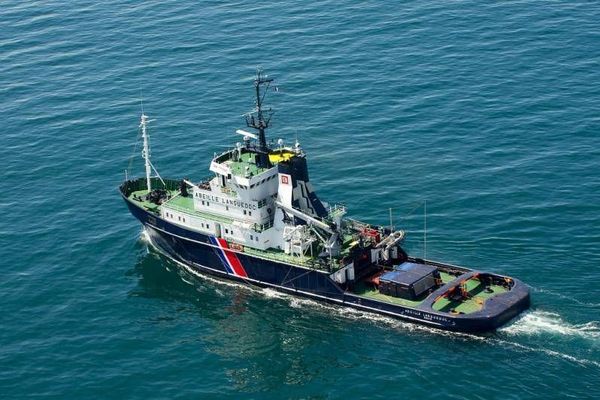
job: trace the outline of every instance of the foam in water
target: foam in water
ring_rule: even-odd
[[[534,352],[543,353],[553,357],[564,359],[569,361],[584,365],[599,367],[600,369],[600,362],[583,358],[579,358],[572,355],[549,349],[541,347],[537,348],[525,345],[519,343],[496,338],[497,339],[490,340],[490,343],[500,345],[504,347],[511,347],[530,352]]]
[[[583,324],[571,324],[563,320],[559,314],[555,313],[538,310],[533,310],[525,313],[519,318],[512,323],[498,330],[498,334],[507,334],[513,337],[550,335],[573,338],[581,338],[589,340],[596,340],[600,338],[600,327],[598,321],[593,321]],[[490,343],[507,347],[511,347],[531,352],[543,353],[550,356],[589,366],[600,367],[600,362],[579,357],[544,347],[534,347],[509,340],[507,340],[497,337],[489,341]],[[549,342],[543,341],[546,345]]]
[[[570,324],[566,322],[557,314],[538,310],[534,310],[525,313],[513,323],[500,329],[499,332],[506,333],[510,335],[529,335],[552,334],[575,337],[579,337],[587,339],[595,340],[600,338],[600,323],[596,321],[591,321],[584,324]]]
[[[213,278],[207,275],[194,272],[192,276],[221,285],[248,290],[262,295],[267,298],[286,300],[292,308],[298,308],[307,307],[315,309],[321,309],[349,320],[358,321],[368,321],[377,325],[382,325],[407,332],[413,332],[439,335],[461,340],[471,340],[484,341],[491,344],[515,348],[531,352],[543,353],[550,356],[589,366],[600,367],[600,362],[576,357],[572,355],[542,347],[536,348],[512,341],[467,333],[453,332],[438,329],[348,307],[342,306],[337,306],[287,294],[270,288],[263,288],[259,289],[255,287]],[[554,313],[536,310],[527,312],[511,324],[502,328],[498,332],[515,336],[547,333],[581,337],[589,339],[600,339],[600,327],[598,322],[594,321],[585,324],[575,325],[564,322],[558,314]],[[154,246],[145,230],[142,236],[147,243],[160,252],[160,250]],[[187,266],[175,260],[171,260],[187,271]],[[215,289],[216,293],[221,296],[225,295],[221,290]]]
[[[288,297],[284,294],[273,289],[269,288],[265,288],[260,291],[260,292],[263,296],[267,298],[271,298],[284,299]]]
[[[182,281],[192,286],[196,286],[195,285],[192,281],[186,279],[185,277],[181,276]]]
[[[301,308],[305,307],[315,309],[321,309],[336,316],[353,321],[367,321],[376,325],[382,325],[394,329],[398,329],[407,332],[426,332],[426,333],[472,340],[486,340],[486,337],[472,334],[442,330],[419,324],[404,321],[383,315],[360,310],[350,307],[333,305],[301,297],[285,294],[272,289],[264,289],[260,292],[266,297],[287,300],[291,308]]]
[[[146,229],[144,228],[143,228],[140,234],[140,239],[144,242],[148,244],[152,244],[151,239]]]

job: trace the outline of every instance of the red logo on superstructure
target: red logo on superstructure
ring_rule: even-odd
[[[281,178],[281,183],[284,184],[289,184],[289,177],[285,175],[282,175]]]

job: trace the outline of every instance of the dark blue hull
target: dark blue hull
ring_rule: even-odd
[[[511,291],[485,311],[464,315],[451,315],[421,306],[414,308],[364,298],[344,290],[323,271],[276,261],[236,251],[226,251],[230,256],[235,253],[234,257],[242,267],[243,274],[232,268],[232,264],[214,237],[186,229],[163,220],[159,216],[141,208],[124,197],[130,211],[146,228],[153,245],[191,274],[207,274],[255,286],[272,288],[285,293],[292,294],[390,316],[447,330],[466,332],[480,332],[493,330],[509,321],[529,306],[529,293],[527,287],[518,280],[514,280],[514,285]]]

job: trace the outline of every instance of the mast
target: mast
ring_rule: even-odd
[[[258,140],[259,142],[257,150],[258,155],[257,162],[261,167],[269,167],[269,162],[268,155],[269,149],[266,143],[265,129],[268,129],[273,112],[270,108],[266,110],[263,109],[264,99],[273,79],[262,75],[262,70],[258,69],[256,77],[254,81],[256,99],[255,102],[256,108],[254,112],[246,116],[246,122],[247,126],[258,130]],[[264,86],[264,90],[261,94],[261,86]]]
[[[147,133],[147,128],[146,128],[148,117],[142,112],[141,116],[140,125],[142,130],[143,146],[142,155],[144,159],[145,163],[145,167],[147,186],[148,193],[150,193],[152,189],[151,188],[151,171],[152,167],[150,161],[149,141],[149,137]]]
[[[427,237],[427,220],[426,222],[427,216],[427,204],[425,199],[424,202],[424,252],[423,259],[426,260],[427,254],[427,247],[426,243]]]

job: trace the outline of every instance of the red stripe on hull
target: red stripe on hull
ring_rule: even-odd
[[[235,274],[242,277],[247,277],[247,274],[240,261],[235,253],[229,250],[228,251],[229,247],[225,239],[218,238],[219,243],[225,255]]]

